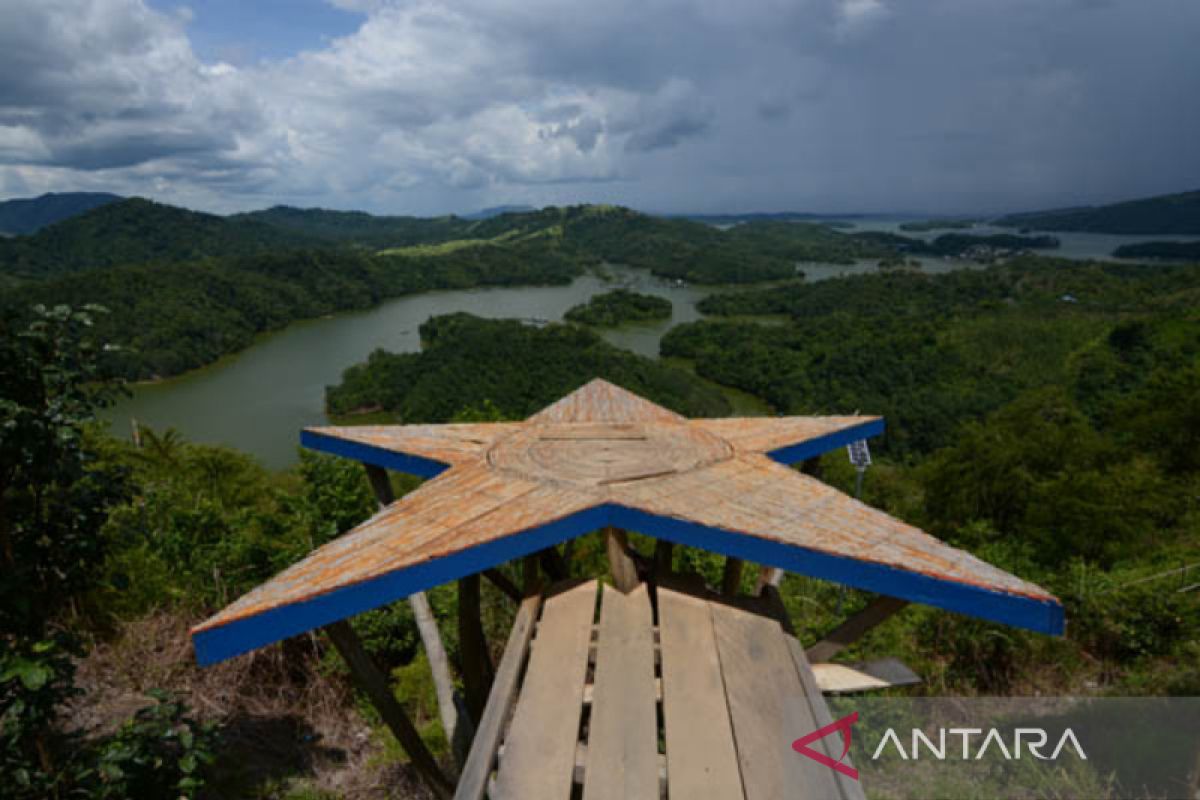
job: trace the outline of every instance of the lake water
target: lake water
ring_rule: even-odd
[[[657,357],[659,340],[670,326],[701,318],[694,304],[712,291],[688,286],[674,286],[638,271],[609,266],[614,280],[607,282],[589,274],[567,286],[502,288],[435,292],[389,300],[374,309],[295,323],[281,331],[263,336],[250,348],[205,367],[169,380],[133,386],[133,395],[105,413],[116,433],[128,435],[131,419],[157,429],[175,427],[190,441],[233,446],[258,458],[271,469],[295,464],[299,432],[305,425],[324,424],[324,387],[339,382],[343,369],[362,361],[377,347],[397,352],[419,351],[419,326],[431,316],[463,311],[483,317],[557,321],[570,308],[594,295],[621,285],[671,300],[674,312],[670,320],[600,332],[613,344],[649,357]]]
[[[601,331],[605,339],[618,346],[649,357],[657,357],[660,338],[673,325],[701,318],[694,304],[714,290],[669,284],[640,271],[611,267],[611,283],[589,274],[567,286],[501,288],[427,293],[390,300],[373,309],[296,323],[281,331],[263,336],[248,349],[188,374],[157,383],[133,386],[133,395],[105,413],[116,433],[128,435],[131,419],[158,429],[174,427],[191,441],[232,446],[257,457],[269,468],[283,468],[295,463],[299,432],[305,425],[324,424],[324,387],[338,382],[344,369],[365,359],[376,348],[408,353],[419,350],[418,326],[431,316],[462,311],[485,317],[557,321],[571,307],[600,292],[623,286],[670,299],[674,308],[671,320]],[[1085,234],[1057,234],[1064,244],[1054,255],[1081,258],[1108,258],[1116,245],[1158,237],[1131,237]],[[875,271],[875,260],[862,260],[852,265],[805,264],[801,267],[810,281]],[[939,272],[977,266],[973,263],[924,258],[923,269]],[[859,220],[853,230],[897,230],[900,220]],[[748,396],[729,391],[738,413],[761,411]],[[970,232],[987,233],[993,229],[981,227]]]

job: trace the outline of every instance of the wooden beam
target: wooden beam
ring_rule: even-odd
[[[523,591],[526,597],[539,594],[541,589],[541,579],[539,573],[538,557],[536,553],[525,557],[522,563]]]
[[[622,530],[608,526],[605,531],[606,548],[614,587],[623,592],[629,592],[638,585],[639,580],[635,563],[626,551],[628,546],[626,533]]]
[[[387,472],[384,468],[374,465],[364,464],[372,488],[381,509],[395,501],[394,492]]]
[[[453,787],[422,740],[417,730],[396,699],[385,676],[363,648],[360,641],[348,622],[341,620],[325,626],[324,630],[347,665],[357,685],[364,692],[410,758],[415,770],[437,798],[451,798]]]
[[[458,709],[454,696],[454,683],[445,649],[430,605],[424,591],[409,596],[408,600],[429,662],[437,696],[439,713],[447,739],[454,745],[456,756],[465,754],[465,731],[459,731]],[[395,499],[388,473],[384,468],[374,465],[364,464],[367,474],[381,509],[391,504]]]
[[[768,583],[763,589],[760,595],[769,614],[776,619],[787,633],[794,636],[795,631],[785,604],[777,587]]]
[[[674,544],[668,540],[660,539],[656,541],[654,571],[656,575],[669,575],[673,570],[673,566]]]
[[[521,670],[528,652],[541,601],[539,594],[525,599],[519,608],[482,715],[477,727],[475,739],[464,767],[454,796],[455,800],[483,800],[502,736],[504,724],[516,696]]]
[[[740,588],[743,568],[743,561],[733,557],[727,557],[724,567],[721,590],[722,594],[728,596],[735,596],[738,592]]]
[[[540,551],[539,555],[541,560],[542,568],[554,583],[565,580],[569,574],[569,570],[562,556],[555,547],[550,547]]]
[[[520,589],[502,572],[496,568],[492,568],[484,571],[484,576],[497,588],[516,602],[520,603],[523,599],[524,595]]]
[[[805,460],[801,463],[800,469],[802,473],[809,475],[819,480],[822,480],[822,471],[820,461],[820,456],[816,456]]]
[[[755,594],[762,594],[764,590],[768,585],[776,588],[780,586],[784,574],[783,570],[765,565],[760,567],[758,576],[756,581]]]
[[[828,661],[841,651],[859,639],[872,629],[909,604],[907,600],[881,595],[873,600],[861,611],[848,619],[814,645],[806,649],[805,653],[808,660],[815,663]]]
[[[476,574],[458,580],[458,628],[462,667],[462,674],[466,703],[472,721],[481,719],[493,678],[493,668],[481,620],[480,589],[480,576]]]

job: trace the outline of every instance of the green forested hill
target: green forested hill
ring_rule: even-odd
[[[1007,215],[994,223],[1003,226],[1052,231],[1075,231],[1135,235],[1200,235],[1200,190],[1122,202],[1101,206],[1092,206]]]
[[[672,313],[672,305],[669,300],[657,296],[641,294],[625,289],[619,289],[592,296],[587,303],[574,306],[565,313],[564,320],[593,326],[612,327],[628,322],[669,319]]]
[[[1140,259],[1189,260],[1200,263],[1200,241],[1185,242],[1169,241],[1152,241],[1142,243],[1121,245],[1114,249],[1113,255],[1119,258]]]
[[[615,347],[587,329],[555,323],[538,329],[515,320],[487,320],[461,313],[432,318],[421,326],[422,352],[398,354],[377,349],[366,362],[347,369],[340,384],[327,390],[327,405],[331,413],[345,414],[364,409],[391,411],[400,421],[446,422],[465,410],[492,407],[504,418],[524,418],[598,376],[686,415],[702,417],[725,416],[731,409],[723,394],[686,372]]]
[[[259,223],[307,237],[316,237],[332,243],[346,243],[379,249],[453,240],[464,237],[471,224],[468,220],[452,216],[429,218],[398,216],[378,216],[359,211],[340,211],[314,208],[304,209],[286,206],[276,206],[269,209],[229,216],[229,221]]]
[[[43,278],[102,267],[153,262],[177,262],[217,256],[235,256],[317,245],[321,240],[299,233],[290,233],[252,221],[227,219],[214,215],[191,211],[138,198],[132,198],[99,207],[46,228],[33,235],[0,240],[0,271],[24,277]]]
[[[1104,344],[1122,324],[1151,320],[1129,357],[1141,358],[1159,346],[1162,367],[1200,364],[1200,270],[1190,266],[1092,264],[1027,257],[1002,266],[941,274],[882,273],[705,298],[699,309],[713,315],[786,314],[792,323],[770,326],[723,320],[705,321],[674,327],[662,341],[662,354],[693,359],[701,375],[764,397],[782,412],[833,412],[839,409],[871,409],[888,417],[887,447],[893,456],[906,457],[948,444],[956,427],[1002,406],[1027,389],[1069,383],[1069,373],[1102,356]],[[1080,376],[1079,392],[1097,381]]]
[[[466,252],[382,257],[342,250],[308,250],[171,264],[133,265],[68,275],[56,280],[27,283],[3,297],[0,307],[20,316],[35,304],[101,305],[110,312],[96,317],[97,334],[123,349],[113,355],[118,373],[129,378],[168,376],[201,366],[248,345],[256,334],[281,327],[292,321],[339,311],[368,308],[388,297],[423,291],[481,286],[540,285],[568,282],[582,272],[577,261],[546,249],[527,254],[515,249],[481,245]]]
[[[106,204],[123,200],[120,196],[108,193],[69,192],[65,193],[47,193],[35,198],[23,198],[0,201],[0,233],[12,236],[32,234],[40,229]]]

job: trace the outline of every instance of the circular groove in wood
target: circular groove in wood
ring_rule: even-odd
[[[687,425],[592,423],[559,424],[531,425],[494,445],[488,453],[488,461],[493,467],[529,480],[570,485],[574,487],[600,489],[610,485],[678,474],[731,458],[733,447],[723,439],[696,427]]]

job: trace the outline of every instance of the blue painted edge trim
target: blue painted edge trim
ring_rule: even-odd
[[[1065,623],[1062,605],[1056,602],[1034,599],[934,577],[896,567],[834,555],[758,537],[738,534],[688,521],[654,515],[635,509],[615,505],[611,525],[725,555],[855,587],[1043,633],[1058,635],[1063,633]]]
[[[440,461],[358,442],[351,441],[310,430],[302,430],[300,436],[300,446],[313,450],[349,458],[368,464],[426,478],[433,478],[451,466]]]
[[[609,525],[794,572],[1047,634],[1061,635],[1065,624],[1063,609],[1057,602],[1038,600],[940,579],[890,566],[856,560],[606,503],[448,556],[194,634],[193,640],[199,664],[209,665],[303,632],[370,610],[407,596],[529,554]]]
[[[610,513],[609,506],[598,506],[572,514],[539,527],[529,529],[441,558],[432,560],[302,601],[194,634],[193,640],[198,662],[206,666],[266,645],[381,606],[407,596],[533,553],[608,525]]]
[[[879,418],[792,445],[787,446],[768,452],[767,456],[778,462],[790,465],[825,453],[859,440],[884,434],[885,427],[884,420]]]

